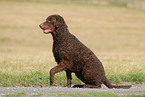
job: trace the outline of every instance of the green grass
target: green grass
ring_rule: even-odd
[[[49,83],[49,77],[48,73],[40,71],[35,71],[37,72],[32,72],[24,73],[16,75],[8,74],[1,73],[0,78],[1,78],[0,81],[0,83],[1,81],[0,86],[7,87],[19,86],[21,87],[23,86],[28,87],[32,86],[30,87],[35,87],[39,86],[44,87],[51,85]],[[55,85],[60,86],[65,86],[67,81],[66,80],[65,74],[63,71],[62,73],[56,74],[55,78],[56,82],[55,80]],[[72,83],[82,84],[81,83],[81,81],[79,80],[73,75],[73,78]]]
[[[70,3],[44,2],[35,2],[27,1],[21,2],[17,1],[5,1],[1,0],[0,3],[1,14],[0,19],[0,82],[0,86],[49,86],[49,72],[52,67],[56,66],[53,56],[52,51],[52,39],[51,35],[47,35],[43,34],[41,29],[37,26],[44,21],[47,16],[56,13],[62,15],[66,21],[66,22],[69,27],[70,32],[74,34],[78,38],[93,51],[102,62],[105,69],[107,78],[113,83],[131,82],[140,83],[145,82],[145,44],[144,46],[145,38],[145,22],[144,24],[145,16],[145,12],[141,10],[133,9],[130,8],[113,6],[109,5],[103,6],[74,3],[68,2]],[[65,85],[66,83],[65,73],[63,72],[56,75],[56,85]],[[73,84],[83,83],[73,75]]]
[[[3,96],[12,97],[24,97],[28,95],[24,92],[17,92],[19,93],[5,95]]]

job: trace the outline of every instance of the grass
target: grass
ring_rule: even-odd
[[[27,1],[21,2],[17,1],[5,1],[1,0],[0,3],[1,14],[0,19],[0,82],[0,86],[49,86],[49,71],[52,67],[56,66],[53,56],[52,51],[52,39],[51,35],[47,35],[43,34],[41,30],[38,26],[41,22],[45,21],[45,18],[49,15],[56,13],[62,15],[65,19],[69,27],[70,32],[76,36],[86,45],[93,51],[102,62],[104,66],[106,73],[107,78],[113,83],[131,82],[136,83],[141,83],[145,82],[145,45],[144,46],[145,38],[145,22],[144,24],[145,17],[145,13],[143,10],[133,9],[124,7],[110,6],[112,5],[101,6],[76,3],[70,3],[44,2],[35,2]],[[56,75],[56,85],[65,85],[66,83],[65,73],[63,72]],[[73,75],[73,84],[83,83]]]
[[[19,92],[15,94],[11,94],[5,95],[3,96],[12,97],[23,97],[28,95],[24,92]]]

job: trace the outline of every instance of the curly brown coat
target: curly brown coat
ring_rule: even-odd
[[[72,71],[77,77],[78,78],[86,84],[84,85],[76,85],[73,87],[81,87],[96,88],[100,88],[102,83],[106,85],[109,88],[129,88],[132,86],[130,85],[113,85],[109,82],[105,76],[105,74],[103,66],[99,59],[97,58],[93,52],[78,40],[75,36],[70,33],[66,24],[63,18],[59,15],[50,15],[46,20],[46,21],[39,25],[45,34],[51,33],[53,37],[53,53],[56,61],[58,65],[50,70],[50,85],[53,85],[54,83],[54,75],[59,72],[64,71],[66,71],[67,79],[67,87],[70,87],[71,85],[71,79],[72,79],[71,75]]]

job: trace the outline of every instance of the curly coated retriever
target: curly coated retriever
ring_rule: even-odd
[[[111,84],[105,76],[105,74],[103,66],[99,59],[97,58],[93,52],[78,40],[75,36],[70,33],[66,24],[63,18],[59,15],[50,15],[46,20],[46,21],[39,25],[45,34],[47,34],[51,33],[53,37],[53,53],[56,61],[58,65],[50,70],[50,85],[53,85],[54,83],[54,75],[57,73],[65,70],[66,71],[67,81],[67,87],[69,87],[71,86],[71,82],[72,76],[71,78],[71,73],[75,73],[75,74],[81,81],[85,83],[85,85],[75,85],[74,87],[94,88],[101,88],[101,84],[105,84],[108,88],[129,88],[132,86],[130,85],[115,85]]]

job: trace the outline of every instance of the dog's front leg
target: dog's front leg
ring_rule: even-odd
[[[71,87],[71,79],[72,81],[71,71],[67,70],[66,70],[67,82],[67,87]]]
[[[50,85],[53,85],[55,81],[54,76],[56,73],[66,70],[66,65],[62,62],[61,61],[58,65],[50,70]]]

